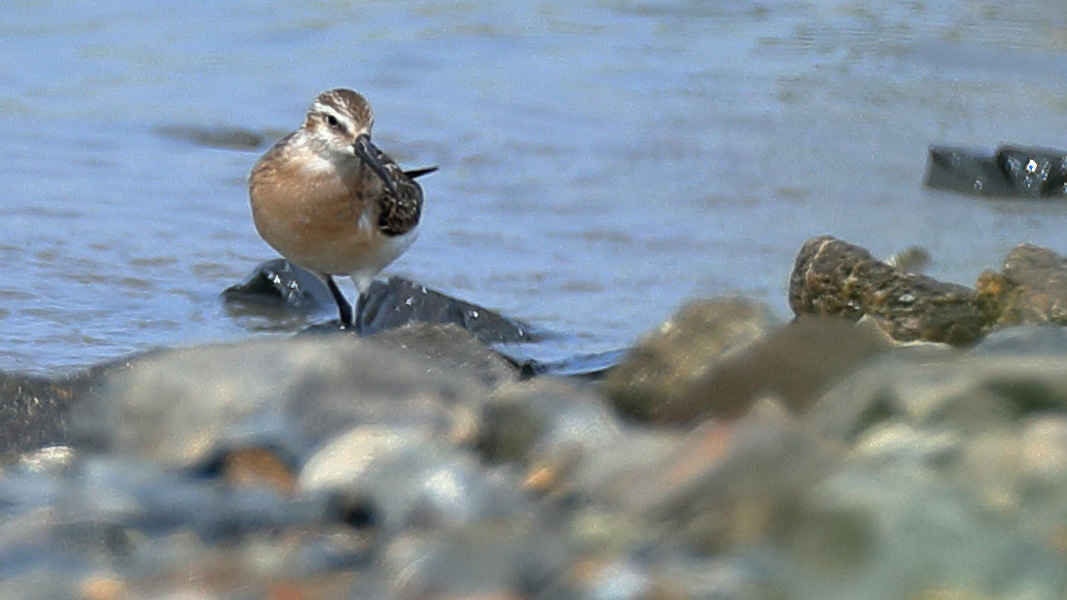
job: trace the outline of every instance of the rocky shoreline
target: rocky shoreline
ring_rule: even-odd
[[[804,243],[789,281],[793,322],[776,324],[764,307],[738,298],[693,301],[626,351],[548,364],[508,353],[503,345],[537,339],[538,329],[401,279],[376,283],[368,315],[374,335],[322,334],[154,351],[53,380],[0,372],[0,598],[257,598],[816,599],[957,600],[1067,598],[1067,261],[1045,248],[1015,247],[1000,271],[981,273],[974,288],[944,283],[876,259],[860,247],[826,236]],[[267,263],[253,279],[225,293],[235,310],[308,310],[322,291],[283,263]]]

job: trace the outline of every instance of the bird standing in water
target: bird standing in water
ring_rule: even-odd
[[[321,93],[308,109],[303,125],[274,144],[255,164],[249,176],[249,193],[254,223],[261,237],[284,257],[325,281],[338,306],[342,327],[363,331],[363,312],[366,295],[375,275],[412,245],[418,231],[423,201],[422,189],[413,179],[437,169],[433,167],[406,172],[370,141],[374,118],[370,103],[361,95],[349,89],[334,89]],[[335,276],[351,276],[359,293],[355,312],[337,286]]]

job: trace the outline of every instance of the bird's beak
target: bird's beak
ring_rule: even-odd
[[[392,195],[397,195],[397,190],[392,178],[386,168],[378,158],[378,149],[371,143],[369,135],[365,134],[360,134],[356,138],[353,148],[354,153],[381,178],[385,186]]]

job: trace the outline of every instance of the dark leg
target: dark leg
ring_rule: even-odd
[[[337,305],[339,310],[342,328],[352,328],[354,325],[352,308],[338,287],[332,276],[327,276],[326,281],[329,289]]]
[[[367,294],[364,292],[359,294],[357,301],[355,312],[355,322],[354,324],[356,332],[363,336],[365,326],[365,321],[364,321],[366,306]]]

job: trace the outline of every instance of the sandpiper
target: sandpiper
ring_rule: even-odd
[[[319,94],[308,110],[302,127],[277,141],[255,164],[249,176],[249,193],[254,223],[261,237],[282,255],[326,282],[339,308],[342,328],[363,329],[363,312],[366,295],[375,275],[409,248],[417,234],[423,202],[422,190],[414,178],[435,171],[436,167],[405,171],[370,141],[374,117],[372,107],[362,95],[349,89],[334,89]],[[337,286],[334,276],[351,276],[359,293],[355,313]]]

